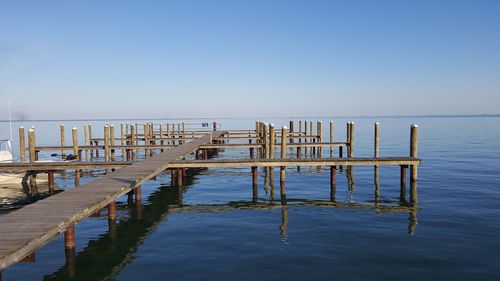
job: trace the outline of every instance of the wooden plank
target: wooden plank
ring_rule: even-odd
[[[421,160],[416,158],[408,157],[386,157],[382,158],[362,157],[358,157],[356,158],[334,158],[312,159],[263,159],[255,160],[247,159],[227,160],[223,159],[203,160],[181,161],[173,161],[167,166],[170,168],[200,168],[223,167],[249,167],[256,166],[267,167],[290,166],[332,166],[336,165],[349,166],[367,166],[402,165],[420,165]]]

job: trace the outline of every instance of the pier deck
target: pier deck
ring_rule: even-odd
[[[208,143],[224,134],[221,132],[213,132],[145,160],[135,163],[88,183],[55,195],[11,213],[0,217],[0,270],[20,260],[49,241],[54,237],[76,223],[86,218],[115,201],[115,199],[129,192],[168,168],[169,163],[176,160],[185,155],[191,153],[202,145]]]

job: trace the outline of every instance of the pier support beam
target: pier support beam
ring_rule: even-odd
[[[114,201],[110,203],[109,203],[107,207],[108,211],[108,220],[113,220],[113,222],[116,218],[116,202]]]
[[[74,226],[73,224],[67,227],[64,233],[65,249],[68,250],[74,250],[75,248],[75,233]]]
[[[49,193],[52,194],[54,193],[55,183],[54,171],[48,171],[47,176],[48,174],[48,185]]]
[[[135,199],[136,202],[140,202],[142,199],[142,192],[141,185],[140,185],[136,187],[135,187],[134,191]]]

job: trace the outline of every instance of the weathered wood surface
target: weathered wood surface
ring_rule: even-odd
[[[367,166],[402,165],[420,165],[421,160],[417,158],[407,157],[384,157],[380,158],[364,157],[358,157],[356,158],[334,158],[312,159],[260,159],[254,160],[250,159],[237,159],[229,160],[223,159],[201,160],[193,160],[173,161],[169,163],[169,168],[199,168],[222,167],[243,167],[262,166],[266,167],[287,166]]]
[[[162,172],[169,166],[169,162],[177,160],[184,155],[188,154],[199,148],[203,144],[210,143],[212,139],[216,139],[221,136],[223,132],[213,132],[213,135],[207,135],[171,149],[164,153],[158,154],[146,160],[136,163],[73,189],[60,193],[8,214],[0,217],[0,270],[20,260],[38,248],[44,245],[68,227],[88,217],[97,211],[105,207],[114,200]]]

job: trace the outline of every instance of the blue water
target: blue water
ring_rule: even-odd
[[[452,118],[392,118],[324,119],[324,139],[328,138],[328,121],[335,121],[335,140],[345,140],[345,121],[355,121],[356,156],[372,156],[373,122],[381,121],[380,156],[405,156],[409,154],[409,125],[415,123],[420,124],[419,157],[424,160],[419,170],[418,193],[418,211],[389,208],[399,204],[399,167],[380,167],[380,208],[373,208],[376,202],[372,167],[357,167],[353,169],[354,187],[349,191],[346,170],[337,176],[336,201],[342,203],[335,207],[327,203],[330,199],[329,170],[304,167],[299,171],[292,167],[287,169],[286,185],[288,205],[272,200],[270,186],[265,184],[265,173],[259,169],[259,202],[252,205],[252,187],[250,171],[244,168],[197,170],[190,171],[183,190],[183,208],[179,208],[179,190],[172,185],[169,171],[144,185],[142,205],[127,202],[127,198],[121,198],[118,205],[118,222],[111,232],[104,212],[101,218],[89,218],[76,226],[77,246],[74,258],[66,260],[62,236],[58,237],[36,252],[36,262],[17,264],[3,271],[3,280],[314,280],[497,280],[500,276],[500,171],[500,117]],[[28,127],[35,124],[38,144],[58,144],[58,122],[14,123]],[[254,119],[226,119],[220,121],[225,129],[254,128]],[[248,158],[248,149],[221,151],[218,157]],[[61,188],[72,188],[72,172],[56,179]],[[83,123],[65,121],[69,140],[71,126],[83,127]],[[279,198],[279,175],[275,169],[275,198]],[[82,183],[102,174],[101,171],[81,178]],[[285,119],[270,120],[280,127],[288,123]],[[5,135],[8,131],[7,123],[0,123],[1,132]],[[95,129],[106,122],[93,122]]]

